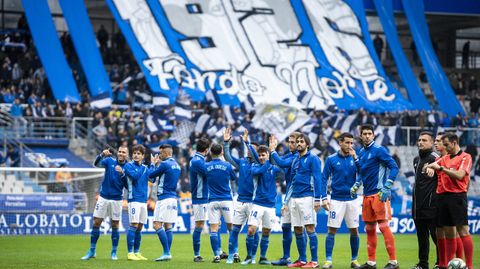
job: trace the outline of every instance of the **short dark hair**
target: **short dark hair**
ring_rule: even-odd
[[[374,126],[370,124],[364,124],[360,126],[360,133],[361,135],[363,131],[366,130],[371,130],[374,134]]]
[[[309,148],[310,146],[310,138],[306,135],[304,133],[300,133],[296,139],[297,140],[301,138],[304,139],[304,140]]]
[[[223,148],[222,145],[215,143],[213,143],[210,148],[210,153],[211,151],[212,155],[219,156],[222,152]]]
[[[159,146],[159,148],[160,150],[165,149],[173,149],[172,145],[168,144],[163,144]]]
[[[256,142],[252,142],[250,143],[253,147],[254,146],[258,148],[260,145]]]
[[[438,131],[437,136],[441,136],[445,135],[445,132],[439,132]]]
[[[354,138],[353,135],[347,132],[342,133],[338,138],[338,142],[339,141],[341,142],[345,140],[345,138],[352,138],[352,139]]]
[[[445,133],[442,137],[442,140],[446,139],[450,142],[456,142],[457,144],[459,143],[459,139],[457,135],[456,134],[451,132],[449,132]]]
[[[268,147],[264,145],[260,145],[259,147],[258,145],[257,152],[260,153],[267,153],[269,152],[269,148]]]
[[[145,147],[142,145],[138,144],[133,146],[132,147],[132,153],[137,151],[143,154],[144,156],[145,152]]]
[[[209,148],[210,146],[210,141],[208,139],[204,138],[200,138],[197,142],[197,146],[196,148],[198,152],[203,152]]]
[[[428,131],[422,131],[419,136],[426,135],[431,137],[432,139],[433,140],[434,140],[434,136],[432,132]]]

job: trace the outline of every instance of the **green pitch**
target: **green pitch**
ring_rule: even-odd
[[[193,253],[190,235],[174,235],[172,250],[173,260],[169,262],[154,262],[153,259],[159,257],[162,253],[162,248],[156,235],[143,235],[142,240],[141,252],[150,261],[126,261],[126,249],[125,234],[121,234],[118,252],[119,261],[111,261],[109,257],[111,246],[110,236],[101,235],[97,247],[97,258],[86,261],[80,260],[89,247],[89,236],[24,236],[0,237],[0,268],[4,269],[11,268],[19,269],[30,268],[65,268],[69,269],[78,268],[112,268],[116,269],[149,268],[227,268],[231,267],[238,268],[259,268],[272,267],[259,265],[243,266],[238,264],[228,265],[223,260],[221,264],[211,264],[212,254],[208,235],[202,235],[201,255],[207,260],[203,263],[192,263]],[[415,235],[395,235],[397,257],[401,268],[410,269],[417,261],[417,243]],[[349,268],[350,256],[349,235],[337,235],[335,239],[335,245],[333,253],[334,268]],[[271,261],[279,258],[282,254],[281,234],[271,235],[267,256]],[[383,237],[379,233],[377,252],[377,262],[380,269],[388,262],[386,252],[383,242]],[[474,268],[480,268],[480,235],[473,235],[474,247]],[[359,262],[364,263],[367,257],[366,252],[366,234],[361,234]],[[319,235],[319,252],[320,266],[324,261],[325,252],[324,245],[325,235]],[[245,236],[241,235],[239,240],[240,254],[243,259],[245,255]],[[223,249],[227,251],[228,239],[225,234],[222,239]],[[292,252],[293,257],[297,257],[297,250],[293,239]],[[434,262],[434,254],[431,250],[430,260]]]

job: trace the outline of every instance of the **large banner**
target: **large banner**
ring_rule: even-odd
[[[293,106],[324,109],[333,104],[342,109],[357,109],[362,107],[372,111],[395,111],[408,109],[412,106],[389,82],[375,53],[369,33],[362,1],[322,0],[235,0],[188,1],[184,0],[106,0],[146,77],[152,91],[166,94],[172,103],[180,87],[195,100],[202,100],[208,91],[216,91],[222,105],[237,105],[251,95],[257,103],[280,103],[286,100]],[[299,102],[298,97],[303,93],[308,93],[310,100]]]
[[[0,212],[32,212],[33,210],[41,212],[74,212],[74,194],[0,194]]]

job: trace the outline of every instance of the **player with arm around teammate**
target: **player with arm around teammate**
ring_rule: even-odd
[[[148,166],[143,163],[145,155],[145,147],[142,145],[134,145],[132,148],[132,161],[128,162],[123,168],[124,179],[128,193],[128,209],[130,226],[127,232],[127,248],[128,252],[127,257],[128,260],[148,260],[139,253],[141,241],[141,232],[143,227],[147,220],[148,214],[147,207],[149,174],[154,170],[154,165],[157,161],[158,157],[151,157],[151,164]]]
[[[232,227],[233,209],[233,202],[230,184],[230,180],[236,180],[236,176],[234,172],[231,164],[222,160],[223,152],[223,147],[219,144],[213,144],[210,149],[212,160],[206,164],[208,188],[209,188],[209,198],[208,217],[210,225],[210,238],[212,250],[214,255],[213,263],[220,263],[220,253],[219,249],[221,249],[218,238],[219,234],[220,219],[223,216],[225,222],[228,230],[231,231]]]
[[[87,260],[96,256],[96,246],[100,233],[100,227],[105,217],[110,217],[112,229],[112,243],[111,260],[118,260],[116,252],[117,252],[119,237],[118,229],[122,211],[122,198],[124,185],[121,178],[122,170],[121,168],[125,165],[128,157],[128,148],[122,146],[118,148],[116,159],[112,157],[111,150],[107,149],[97,156],[94,162],[94,166],[105,168],[105,174],[99,192],[100,193],[93,215],[93,227],[91,232],[90,249],[85,256],[80,259]]]
[[[160,145],[160,158],[162,162],[156,164],[156,168],[149,176],[152,182],[158,181],[157,188],[157,201],[155,206],[153,226],[162,245],[163,249],[163,255],[154,261],[168,261],[172,259],[172,256],[170,251],[173,240],[173,226],[176,221],[178,214],[177,197],[176,190],[179,177],[180,177],[181,169],[179,165],[173,157],[173,149],[171,145],[167,144]]]
[[[203,259],[200,255],[200,242],[201,236],[205,223],[208,219],[208,185],[206,175],[205,157],[208,153],[210,145],[210,141],[206,138],[202,138],[197,141],[195,154],[190,161],[190,182],[192,197],[193,212],[194,216],[195,226],[192,238],[194,253],[194,262],[203,262]]]
[[[346,224],[350,231],[351,261],[350,268],[357,268],[361,265],[357,261],[359,245],[359,236],[358,232],[360,207],[356,200],[356,193],[352,198],[350,194],[350,189],[356,180],[356,166],[354,162],[356,155],[353,146],[353,135],[346,133],[342,133],[338,138],[340,149],[338,152],[331,155],[326,159],[322,176],[322,185],[321,189],[322,193],[322,205],[326,211],[329,211],[328,218],[328,232],[325,243],[326,255],[326,261],[322,268],[327,269],[332,268],[332,254],[336,232],[341,226],[343,220],[345,219]],[[330,196],[330,201],[328,201],[327,194],[327,183],[330,180],[331,191]]]
[[[297,149],[298,155],[294,160],[292,164],[293,174],[292,183],[286,195],[286,204],[283,206],[290,209],[295,233],[299,258],[296,262],[288,265],[291,268],[318,268],[318,241],[315,229],[316,223],[316,215],[321,207],[320,191],[321,179],[321,165],[320,158],[309,151],[310,143],[310,139],[304,134],[300,134],[297,139]],[[311,261],[307,263],[306,250],[306,241],[304,237],[304,229],[306,229],[308,238],[310,242]]]
[[[297,149],[296,140],[300,133],[298,132],[294,132],[288,136],[288,142],[289,152],[282,156],[280,156],[275,152],[275,148],[270,148],[270,151],[276,153],[271,155],[272,160],[272,164],[280,166],[284,171],[284,177],[287,191],[289,189],[291,184],[293,175],[292,172],[292,168],[291,164],[297,155]],[[287,208],[283,213],[281,217],[282,234],[283,257],[276,261],[272,261],[272,265],[279,266],[285,266],[291,263],[290,256],[290,250],[292,239],[292,234],[291,217],[290,210]],[[278,143],[273,135],[270,139],[271,142],[270,145],[277,145]]]

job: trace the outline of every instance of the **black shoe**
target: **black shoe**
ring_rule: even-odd
[[[247,255],[244,261],[248,260],[252,259],[250,258],[252,257]]]
[[[419,264],[418,264],[413,267],[411,268],[414,269],[428,269],[428,265],[427,267],[424,267]]]
[[[212,262],[213,263],[220,263],[221,259],[219,256],[215,256]]]
[[[362,265],[359,267],[357,268],[360,269],[376,269],[376,265],[371,265],[367,263],[369,262],[366,262],[366,263]]]
[[[238,253],[235,253],[233,256],[234,263],[240,263],[241,261],[241,259]]]
[[[384,267],[383,269],[399,269],[399,267],[398,263],[392,264],[394,263],[388,262]]]
[[[228,254],[226,252],[222,251],[222,253],[220,255],[220,259],[227,259],[228,258]]]
[[[197,257],[194,257],[193,261],[196,262],[204,262],[204,261],[203,257],[199,256],[195,256]]]

